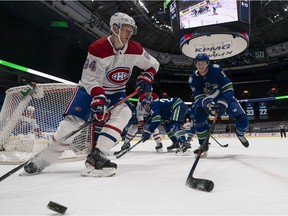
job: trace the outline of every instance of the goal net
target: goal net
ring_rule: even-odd
[[[27,86],[22,86],[11,88],[6,91],[5,99],[0,114],[0,164],[16,164],[24,162],[47,146],[51,137],[56,130],[61,120],[63,120],[63,112],[76,89],[76,85],[53,83],[51,84],[37,84],[33,91],[27,93]],[[88,126],[81,131],[80,131],[74,139],[69,149],[65,151],[59,159],[70,159],[85,158],[90,149],[91,143],[91,127]]]

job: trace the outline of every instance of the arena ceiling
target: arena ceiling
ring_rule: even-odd
[[[116,12],[125,12],[134,18],[138,27],[138,31],[137,35],[133,36],[133,40],[140,42],[144,47],[158,52],[177,55],[181,55],[179,43],[169,29],[162,26],[170,25],[170,15],[169,10],[164,11],[163,6],[163,1],[142,1],[149,13],[144,10],[139,3],[139,0],[123,1],[100,1],[79,1],[79,3],[99,18],[98,22],[93,24],[99,26],[105,24],[109,24],[110,16]],[[87,47],[91,41],[95,40],[94,36],[72,26],[64,31],[60,31],[60,29],[51,29],[50,22],[62,16],[52,10],[55,6],[54,1],[33,1],[29,2],[21,1],[17,2],[13,1],[0,1],[0,9],[6,13],[7,17],[0,13],[2,20],[7,18],[9,14],[13,18],[19,17],[21,21],[19,25],[27,25],[26,30],[33,31],[42,29],[42,33],[34,33],[34,37],[29,38],[19,34],[19,27],[9,25],[10,31],[20,35],[22,40],[29,40],[28,44],[33,45],[37,43],[43,45],[40,41],[44,39],[49,40],[48,45],[59,38],[71,42],[76,46],[81,47],[85,59]],[[250,40],[249,48],[264,48],[284,42],[288,40],[288,1],[269,1],[251,1],[251,17]],[[277,59],[276,63],[270,64],[263,67],[252,67],[240,69],[236,71],[226,70],[233,82],[238,83],[248,83],[259,82],[262,80],[268,80],[272,85],[280,81],[288,81],[288,58],[284,57],[281,59]],[[63,74],[62,78],[69,77],[73,74],[74,81],[77,82],[81,75],[81,70],[84,59],[79,54],[73,59],[72,64],[64,68],[57,67],[50,63],[45,69],[46,58],[37,61],[22,55],[15,50],[21,48],[24,50],[28,45],[24,46],[23,44],[10,42],[13,45],[17,44],[16,48],[12,50],[7,48],[13,61],[21,65],[27,66],[37,70],[55,72],[58,76],[60,71],[68,70],[67,74]],[[158,78],[162,84],[166,82],[170,80],[181,83],[187,83],[187,75],[191,74],[191,66],[187,71],[183,71],[179,68],[169,70],[169,65],[161,64],[162,68],[159,72]],[[64,46],[61,50],[64,55],[60,56],[54,54],[60,54],[59,50],[55,53],[54,48],[58,48],[56,43],[55,47],[49,51],[54,55],[48,56],[49,60],[59,63],[61,58],[68,54]],[[44,56],[44,53],[47,48],[46,43],[42,50],[40,46],[29,47],[29,50],[40,52],[37,58]],[[65,5],[65,1],[58,1],[59,4]],[[3,85],[7,83],[8,78],[4,77],[5,82]],[[28,25],[26,23],[33,23],[33,27]],[[26,65],[29,60],[31,65]],[[3,41],[3,33],[0,37]],[[69,24],[72,22],[68,17]],[[50,34],[48,39],[46,33]],[[0,53],[1,58],[1,51],[5,54],[1,48]],[[6,43],[1,46],[7,45],[10,43]],[[15,80],[14,77],[8,80]],[[24,33],[24,28],[20,30]],[[13,19],[15,25],[16,19]]]
[[[135,19],[138,27],[138,33],[134,38],[144,46],[153,50],[173,54],[181,54],[179,46],[179,41],[176,40],[171,31],[163,26],[167,25],[171,25],[169,10],[163,10],[163,1],[142,1],[149,12],[148,14],[139,3],[140,2],[136,0],[134,1],[81,1],[82,4],[108,24],[111,15],[119,11],[127,13]],[[288,1],[273,1],[251,1],[251,19],[250,42],[250,48],[259,47],[266,47],[283,42],[288,40]]]
[[[149,13],[142,7],[138,0],[132,1],[80,1],[83,5],[99,17],[108,25],[110,17],[116,12],[125,12],[134,18],[137,24],[138,30],[137,35],[132,38],[141,43],[145,47],[159,52],[171,54],[181,55],[179,40],[170,32],[172,31],[162,26],[171,25],[170,14],[169,10],[164,10],[163,1],[142,1]],[[288,41],[288,1],[277,1],[265,0],[257,1],[251,0],[251,22],[249,35],[250,37],[249,48],[260,48],[264,49],[268,47]],[[245,83],[261,82],[261,80],[272,82],[274,86],[280,81],[288,81],[288,59],[285,55],[280,58],[268,59],[269,64],[261,67],[256,66],[240,67],[233,69],[225,67],[226,71],[234,82]],[[183,70],[181,73],[177,72],[169,71],[169,63],[164,68],[168,69],[164,71],[165,77],[171,80],[173,76],[169,77],[169,73],[174,75],[191,73],[191,67],[187,71]],[[175,79],[183,79],[185,83],[187,78],[178,77]],[[223,65],[223,61],[219,63]],[[228,59],[226,61],[232,61]]]

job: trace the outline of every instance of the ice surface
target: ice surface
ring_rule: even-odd
[[[164,140],[164,153],[156,153],[154,149],[155,141],[149,141],[140,144],[131,151],[119,159],[110,158],[119,165],[117,173],[114,177],[106,178],[80,177],[80,172],[84,167],[84,161],[65,162],[53,164],[40,175],[23,177],[17,176],[22,170],[12,175],[0,183],[0,215],[58,215],[45,207],[50,200],[68,207],[66,215],[257,215],[288,215],[288,139],[282,139],[278,137],[249,137],[250,145],[248,149],[244,148],[236,138],[217,138],[223,144],[229,143],[229,147],[223,149],[212,139],[208,157],[200,159],[193,177],[212,180],[215,184],[213,191],[209,192],[197,191],[186,186],[185,181],[194,161],[194,156],[177,156],[173,153],[166,153],[166,147],[172,143],[168,140]],[[16,166],[14,165],[0,165],[0,172],[1,176]],[[196,140],[191,143],[194,150],[197,146]],[[122,143],[113,149],[118,150]]]

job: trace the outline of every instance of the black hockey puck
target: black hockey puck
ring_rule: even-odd
[[[63,214],[65,214],[65,213],[67,209],[68,208],[64,206],[59,204],[52,201],[50,201],[47,206],[47,208],[53,211]]]

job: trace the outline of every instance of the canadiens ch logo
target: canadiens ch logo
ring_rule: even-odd
[[[81,112],[82,109],[80,108],[82,107],[76,106],[74,107],[74,111],[79,112]]]
[[[110,82],[114,84],[120,85],[124,85],[129,79],[130,77],[130,72],[129,68],[125,68],[121,67],[122,68],[116,68],[110,71],[106,74],[106,76],[109,81]]]

